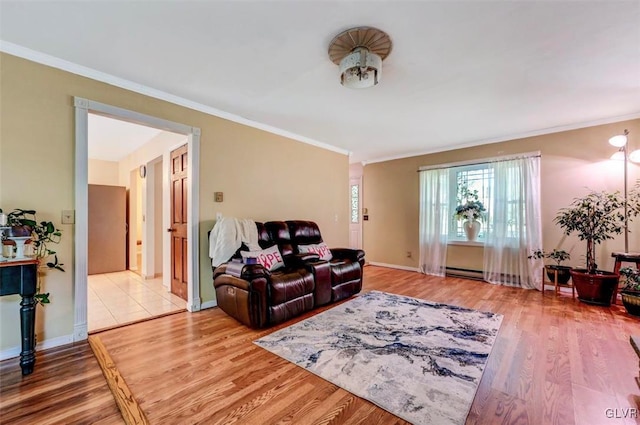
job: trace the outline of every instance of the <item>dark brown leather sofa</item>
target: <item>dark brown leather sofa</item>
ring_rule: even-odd
[[[254,328],[262,328],[278,324],[311,310],[316,307],[341,300],[360,292],[362,285],[362,272],[364,264],[364,251],[342,248],[330,250],[333,257],[330,261],[320,260],[317,254],[300,252],[299,245],[319,244],[323,241],[317,223],[306,221],[272,221],[264,223],[257,223],[259,244],[262,249],[277,245],[285,263],[285,267],[270,272],[259,264],[244,264],[239,260],[239,251],[230,262],[225,263],[214,269],[214,285],[218,306],[228,314],[247,326]]]

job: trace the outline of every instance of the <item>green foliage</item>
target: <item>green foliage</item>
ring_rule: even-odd
[[[629,291],[633,291],[640,292],[640,270],[629,267],[625,267],[620,269],[619,274],[624,277],[624,281],[621,290]]]
[[[62,234],[60,230],[56,228],[52,222],[48,221],[42,221],[38,222],[35,210],[14,209],[11,213],[7,214],[8,226],[25,226],[29,228],[31,232],[31,243],[33,247],[34,256],[40,261],[40,265],[49,269],[55,269],[64,272],[64,264],[59,262],[58,258],[55,251],[51,249],[51,244],[59,244]],[[46,304],[50,303],[49,297],[49,293],[41,293],[40,279],[38,279],[38,285],[35,297],[36,303]]]
[[[465,220],[480,219],[485,215],[483,214],[486,210],[479,198],[477,190],[470,191],[465,181],[459,179],[458,184],[458,189],[457,200],[459,204],[456,208],[454,215],[456,219],[460,220],[467,219]]]
[[[562,262],[570,259],[570,255],[567,251],[554,249],[552,252],[548,253],[540,249],[532,250],[532,255],[528,256],[529,259],[540,259],[547,258],[555,261],[558,266],[560,266]]]
[[[606,240],[613,239],[614,236],[623,232],[625,224],[625,219],[629,221],[640,213],[640,180],[629,194],[627,204],[627,215],[624,214],[625,201],[619,191],[609,193],[604,191],[598,192],[593,191],[584,197],[574,199],[569,207],[561,209],[554,220],[563,230],[566,235],[576,233],[580,240],[587,241],[587,268],[590,273],[595,273],[597,268],[595,261],[595,245],[601,243]]]

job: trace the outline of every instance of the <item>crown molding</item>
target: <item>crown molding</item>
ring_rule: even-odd
[[[567,131],[614,123],[636,119],[640,119],[640,112],[630,114],[621,116],[611,117],[585,122],[570,124],[562,126],[553,127],[522,133],[518,133],[497,138],[483,139],[445,148],[420,151],[378,158],[370,160],[362,161],[363,165],[413,157],[478,146],[526,138]]]
[[[234,122],[292,139],[300,142],[345,155],[349,155],[350,151],[266,124],[262,123],[234,114],[177,96],[87,67],[18,45],[0,39],[0,51],[15,56],[58,69],[108,84],[134,92],[198,111]]]

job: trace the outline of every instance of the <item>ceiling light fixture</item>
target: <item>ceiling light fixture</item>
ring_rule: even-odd
[[[349,88],[366,88],[374,86],[380,81],[382,73],[382,62],[390,53],[392,46],[391,38],[384,32],[372,27],[357,27],[345,31],[339,34],[331,41],[328,52],[330,59],[339,66],[342,85]]]

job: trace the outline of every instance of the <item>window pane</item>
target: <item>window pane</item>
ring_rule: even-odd
[[[485,207],[485,215],[490,214],[491,199],[493,187],[493,169],[489,168],[487,164],[452,168],[452,183],[457,186],[451,191],[456,197],[450,201],[456,206],[461,205],[470,200],[475,200],[475,196]],[[466,236],[463,229],[463,221],[452,216],[452,223],[450,235],[453,239],[464,239]],[[484,238],[486,231],[486,224],[484,220],[480,220],[482,226],[478,236],[479,239]]]
[[[359,185],[351,185],[351,223],[359,223]]]

